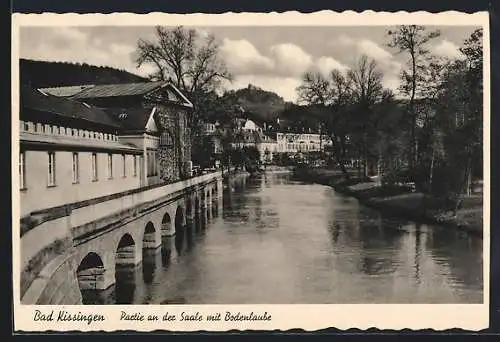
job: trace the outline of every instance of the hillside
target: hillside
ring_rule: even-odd
[[[278,117],[285,107],[285,102],[282,97],[279,96],[275,93],[261,89],[250,84],[247,88],[229,91],[224,94],[224,97],[233,103],[238,104],[245,110],[245,116],[253,120],[258,123],[269,122],[267,123],[276,122],[276,117]]]
[[[126,71],[108,67],[101,67],[85,64],[61,62],[51,62],[20,59],[20,81],[22,85],[26,85],[36,88],[66,85],[67,86],[85,84],[104,84],[117,83],[146,82],[148,79],[133,74]]]

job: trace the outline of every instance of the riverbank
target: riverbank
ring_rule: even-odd
[[[464,198],[461,206],[456,215],[440,210],[440,205],[436,199],[422,193],[412,192],[410,188],[400,187],[384,188],[379,183],[368,178],[362,179],[353,177],[347,181],[341,171],[324,169],[296,169],[295,176],[299,179],[333,187],[337,192],[351,196],[357,199],[363,204],[388,214],[403,217],[418,222],[442,225],[461,230],[477,236],[482,236],[483,228],[482,195]]]

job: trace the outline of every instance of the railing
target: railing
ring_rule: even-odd
[[[84,130],[80,129],[66,127],[39,123],[35,123],[30,121],[19,121],[20,126],[19,127],[20,132],[24,132],[38,134],[48,136],[61,136],[77,138],[82,138],[98,140],[109,141],[118,141],[118,136],[113,134],[109,134],[101,132]]]

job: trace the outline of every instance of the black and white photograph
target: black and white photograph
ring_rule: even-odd
[[[19,201],[17,241],[17,299],[22,306],[37,306],[38,320],[48,319],[43,306],[137,306],[188,307],[192,305],[361,304],[487,304],[488,261],[485,257],[485,192],[489,183],[483,129],[488,113],[485,107],[485,26],[437,20],[427,25],[408,21],[367,24],[353,21],[349,24],[297,25],[287,21],[280,25],[203,24],[140,21],[141,25],[116,22],[112,24],[45,23],[19,26],[17,40],[18,120],[12,120],[17,132],[13,161],[13,190]],[[270,312],[233,313],[249,320],[264,320]]]

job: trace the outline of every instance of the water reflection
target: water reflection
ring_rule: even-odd
[[[137,280],[136,279],[137,272],[136,271],[137,267],[125,266],[119,266],[117,265],[116,269],[115,278],[116,282],[115,287],[115,304],[129,304],[133,302],[135,293]]]
[[[328,187],[298,182],[283,174],[265,174],[258,177],[234,177],[227,181],[219,199],[195,212],[194,218],[178,229],[175,237],[163,238],[160,253],[144,254],[141,278],[130,275],[117,285],[116,303],[188,304],[327,303],[482,303],[482,240],[458,233],[453,230],[419,224],[383,215],[377,211],[360,205],[355,199],[340,195]]]
[[[163,236],[162,239],[161,248],[160,246],[161,252],[161,258],[162,266],[167,269],[170,264],[171,260],[172,248],[173,243],[175,238],[174,238],[170,236]]]
[[[152,284],[158,264],[158,259],[162,257],[161,248],[159,249],[144,249],[143,252],[142,267],[143,279],[145,284]]]

